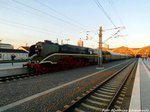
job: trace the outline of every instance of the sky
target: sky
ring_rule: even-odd
[[[12,44],[16,48],[27,45],[30,46],[34,44],[39,41],[50,40],[57,43],[57,38],[59,43],[63,40],[64,44],[66,43],[76,45],[78,40],[81,38],[84,42],[84,46],[89,47],[96,48],[98,45],[98,30],[101,25],[103,29],[103,35],[102,39],[105,44],[108,44],[110,48],[112,48],[124,46],[133,48],[137,48],[146,46],[150,46],[150,30],[149,32],[150,26],[150,0],[0,0],[0,39],[2,43],[7,43]],[[120,31],[116,36],[118,37],[112,37],[118,30]],[[115,29],[117,27],[122,28],[124,25],[125,29]],[[112,38],[105,42],[110,37]]]

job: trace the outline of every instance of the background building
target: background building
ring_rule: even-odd
[[[29,54],[29,46],[20,46],[20,47],[16,49],[21,50],[28,52]]]
[[[77,45],[81,47],[83,47],[83,42],[80,38],[80,40],[78,40]]]
[[[28,59],[28,52],[22,50],[12,49],[0,49],[0,60],[11,60],[12,58],[10,57],[15,56],[15,58],[13,59],[18,60],[24,60]]]
[[[24,60],[28,59],[28,51],[29,47],[20,47],[20,51],[19,49],[14,49],[14,46],[10,44],[5,43],[1,43],[0,41],[0,58],[1,62],[3,60],[12,60],[13,55],[15,58],[13,59],[18,60]]]
[[[0,49],[14,49],[14,46],[10,44],[2,43],[0,43]]]

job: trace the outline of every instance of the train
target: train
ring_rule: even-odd
[[[60,45],[57,43],[53,43],[53,42],[49,40],[45,40],[44,42],[38,42],[30,47],[29,49],[29,53],[30,61],[24,66],[26,66],[31,70],[32,70],[37,73],[46,73],[50,71],[55,71],[67,69],[71,68],[75,68],[89,65],[93,65],[98,64],[98,59],[100,59],[98,55],[98,50],[86,47],[82,47],[73,45],[66,44]],[[103,63],[116,60],[124,59],[131,58],[129,57],[131,56],[122,54],[109,52],[107,51],[102,51],[102,57],[101,59]]]

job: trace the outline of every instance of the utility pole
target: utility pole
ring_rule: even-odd
[[[58,37],[56,40],[56,43],[59,43]]]
[[[103,59],[102,54],[102,33],[103,29],[102,31],[102,26],[100,26],[99,33],[99,41],[98,54],[98,67],[102,67],[102,63]]]
[[[122,29],[126,29],[125,28],[124,26],[120,27],[110,28],[112,29],[107,29],[103,30],[101,25],[100,27],[98,36],[99,38],[99,40],[98,45],[99,43],[98,48],[98,57],[97,55],[98,59],[98,64],[97,69],[103,69],[104,67],[102,65],[103,58],[102,53],[102,44],[105,43],[107,43],[105,42],[112,38],[114,37],[117,38],[115,37],[125,36],[123,35],[117,35]],[[112,30],[117,30],[118,28],[118,31],[107,39],[103,42],[102,41],[102,32]],[[90,39],[89,38],[88,32],[93,32],[91,31],[85,31],[86,33],[86,39]],[[93,30],[96,31],[97,33],[97,30]]]
[[[61,45],[63,45],[63,38],[61,41]]]

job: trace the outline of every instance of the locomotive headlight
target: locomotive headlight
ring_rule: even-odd
[[[35,51],[36,53],[40,53],[42,49],[42,46],[40,44],[36,44],[38,45],[35,45]]]
[[[38,53],[38,47],[39,46],[35,45],[35,52]]]

